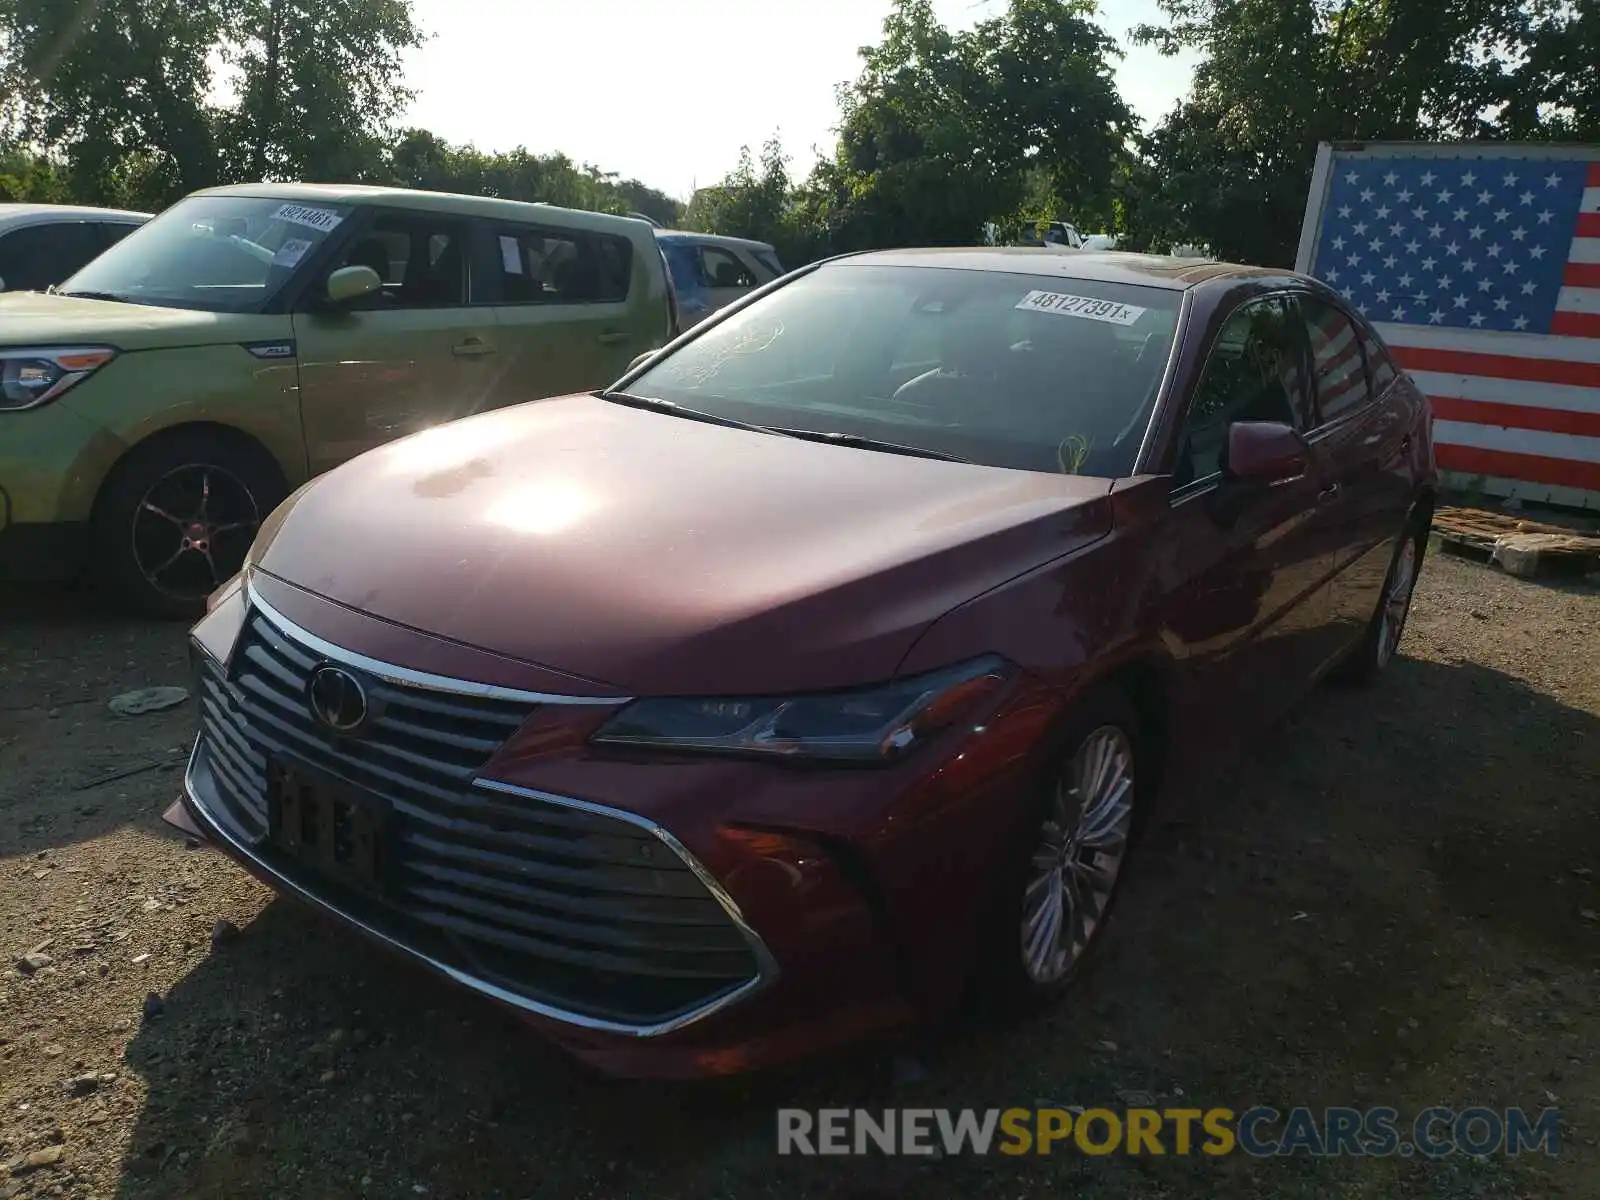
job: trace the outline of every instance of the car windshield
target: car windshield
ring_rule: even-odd
[[[947,268],[889,266],[846,262],[824,266],[723,320],[625,385],[628,396],[668,401],[686,410],[756,425],[892,443],[898,447],[1005,468],[1114,477],[1131,472],[1164,373],[1177,320],[1179,291],[1071,278]]]
[[[318,202],[304,203],[275,198],[197,195],[179,202],[111,247],[59,287],[58,291],[156,305],[224,312],[260,312],[287,282],[296,268],[349,214],[348,206]]]

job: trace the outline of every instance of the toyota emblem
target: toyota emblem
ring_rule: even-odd
[[[352,733],[365,723],[369,715],[369,702],[364,686],[355,675],[341,667],[333,665],[321,665],[312,672],[306,689],[311,714],[326,728],[341,734]]]

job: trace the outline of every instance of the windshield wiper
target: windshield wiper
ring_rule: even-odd
[[[597,397],[614,403],[717,425],[761,433],[776,432],[765,427],[686,407],[669,400],[609,390],[594,393]]]
[[[820,431],[805,429],[772,427],[770,432],[796,438],[856,448],[938,460],[971,464],[971,460],[955,455],[920,447],[911,446],[868,437],[837,432]]]
[[[78,291],[61,291],[54,293],[66,297],[125,303],[134,302],[121,295],[103,291]]]

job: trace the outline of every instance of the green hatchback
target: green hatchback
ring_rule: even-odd
[[[186,616],[239,567],[261,521],[295,486],[353,456],[395,438],[480,410],[606,386],[638,355],[662,345],[677,331],[676,301],[651,227],[643,221],[527,203],[384,188],[261,184],[208,190],[186,198],[88,264],[53,293],[0,295],[0,580],[71,578],[87,568],[127,606],[154,615]]]

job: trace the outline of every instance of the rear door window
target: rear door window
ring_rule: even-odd
[[[632,244],[625,238],[591,232],[499,225],[493,229],[495,268],[494,286],[480,294],[475,287],[475,299],[506,305],[533,304],[575,305],[621,303],[628,299],[634,258]]]
[[[1316,296],[1301,296],[1298,302],[1306,323],[1312,355],[1313,374],[1321,418],[1324,422],[1332,422],[1366,404],[1370,397],[1361,339],[1351,319],[1335,306]]]
[[[98,226],[102,248],[112,247],[139,227],[135,224],[123,222],[107,222]]]
[[[0,277],[9,291],[39,291],[62,282],[99,253],[101,248],[91,226],[84,222],[65,222],[33,226],[15,230],[0,239]]]

